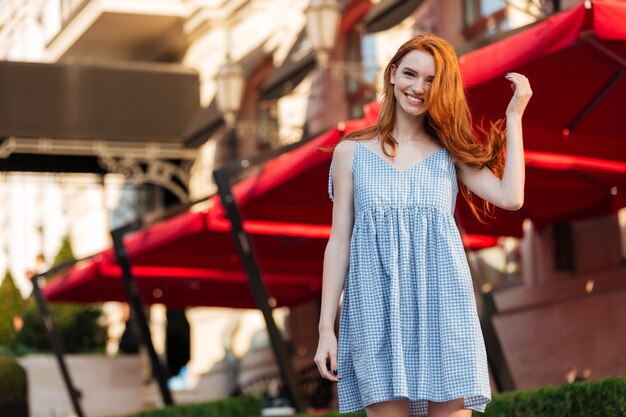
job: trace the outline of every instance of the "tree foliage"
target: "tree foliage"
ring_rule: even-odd
[[[75,353],[103,351],[106,341],[106,330],[98,322],[102,313],[101,308],[91,305],[86,305],[59,303],[48,303],[48,307],[52,321],[58,333],[66,353]],[[25,325],[15,338],[16,349],[21,353],[51,351],[49,340],[34,299],[30,297],[26,309],[22,317]],[[70,238],[66,236],[63,240],[59,251],[55,257],[52,267],[74,259]]]
[[[98,319],[102,314],[101,309],[95,306],[88,306],[69,304],[56,304],[49,304],[50,315],[66,353],[78,353],[102,351],[106,341],[106,330],[98,324]],[[51,346],[35,302],[31,299],[23,316],[24,327],[17,335],[15,341],[25,351],[51,351]]]
[[[65,262],[71,261],[76,259],[73,252],[71,245],[71,241],[69,235],[65,235],[62,239],[61,246],[53,261],[51,267],[57,266]]]
[[[10,345],[15,337],[16,333],[13,324],[14,317],[19,317],[22,311],[24,301],[19,290],[16,286],[13,278],[10,272],[7,271],[0,286],[0,345]]]

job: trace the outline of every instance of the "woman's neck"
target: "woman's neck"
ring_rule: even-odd
[[[429,136],[428,135],[425,130],[424,120],[425,120],[424,114],[417,116],[412,116],[400,111],[396,112],[396,120],[392,132],[392,136],[400,143],[405,142],[420,141]]]

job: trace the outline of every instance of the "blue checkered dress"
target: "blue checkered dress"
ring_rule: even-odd
[[[338,369],[342,379],[338,382],[339,412],[363,411],[368,404],[406,397],[410,398],[410,417],[427,415],[428,401],[440,402],[463,397],[467,408],[483,413],[491,399],[486,352],[478,317],[472,281],[460,235],[453,217],[458,187],[454,164],[448,149],[441,149],[408,169],[400,171],[357,141],[352,164],[354,191],[355,220],[352,234],[349,266],[345,282],[338,341]],[[331,162],[328,187],[329,197],[333,199]]]

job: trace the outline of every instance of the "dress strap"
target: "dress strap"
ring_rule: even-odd
[[[329,172],[328,187],[328,191],[329,197],[332,202],[334,202],[333,187],[333,176],[332,174],[333,162],[331,158],[331,162]]]
[[[356,136],[355,143],[355,148],[352,163],[353,168],[357,160],[359,152],[361,152],[359,148],[363,147],[363,146],[360,142],[359,138],[357,137]]]

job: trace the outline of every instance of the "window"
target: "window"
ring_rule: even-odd
[[[466,26],[470,26],[480,20],[488,17],[506,7],[506,1],[502,0],[464,0],[465,6],[465,22]]]
[[[346,47],[345,60],[348,62],[356,63],[354,71],[348,71],[346,77],[345,84],[346,96],[348,103],[348,117],[354,119],[363,117],[363,106],[375,99],[375,83],[377,70],[375,40],[375,36],[363,34],[356,26],[351,31],[346,34]]]
[[[257,137],[259,151],[277,148],[281,146],[279,134],[277,100],[265,101],[258,100],[257,103],[257,120],[258,124]]]
[[[510,29],[507,17],[507,2],[504,0],[464,0],[464,6],[465,28],[464,33],[467,38],[474,38],[482,36],[489,36],[499,32],[505,31]]]
[[[249,158],[264,150],[279,146],[278,137],[277,104],[275,100],[267,101],[259,100],[260,88],[273,70],[271,56],[267,55],[257,63],[251,71],[246,83],[246,90],[244,94],[244,100],[237,124],[238,150],[238,157]]]

